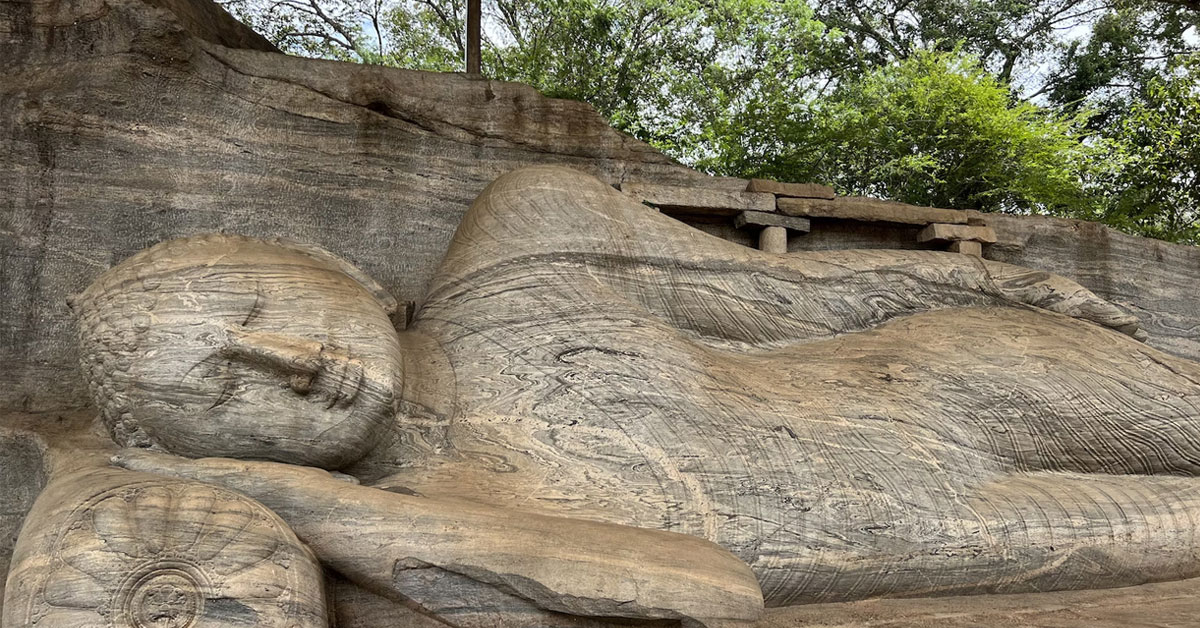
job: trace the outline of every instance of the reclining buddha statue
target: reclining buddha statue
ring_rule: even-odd
[[[121,449],[110,466],[52,481],[26,520],[14,558],[4,608],[5,625],[63,626],[90,612],[110,626],[325,625],[327,612],[354,626],[724,625],[753,623],[763,607],[893,596],[932,596],[1114,587],[1200,575],[1200,365],[1142,345],[1137,320],[1063,277],[950,252],[878,250],[767,254],[707,235],[648,208],[588,175],[544,165],[509,173],[491,184],[468,211],[410,325],[395,331],[396,300],[350,263],[314,246],[225,235],[191,237],[158,244],[106,272],[71,303],[80,320],[82,366],[105,426]],[[62,592],[83,573],[104,572],[107,552],[153,537],[149,560],[83,603]],[[238,542],[205,543],[213,529]]]

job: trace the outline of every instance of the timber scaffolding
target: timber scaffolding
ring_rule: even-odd
[[[787,253],[789,236],[808,234],[812,229],[812,219],[885,223],[923,227],[916,235],[917,243],[952,251],[982,257],[982,245],[996,243],[996,231],[988,225],[984,214],[973,210],[940,209],[863,197],[838,197],[830,186],[805,183],[784,183],[762,179],[750,179],[744,190],[624,182],[618,187],[621,191],[662,212],[689,222],[699,219],[709,221],[731,221],[735,229],[757,231],[758,248],[766,252]]]

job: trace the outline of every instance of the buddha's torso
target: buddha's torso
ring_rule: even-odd
[[[440,496],[454,495],[506,506],[694,534],[714,540],[748,562],[760,576],[768,599],[789,600],[799,590],[817,600],[834,579],[844,582],[854,556],[904,555],[943,539],[948,544],[979,529],[962,495],[999,475],[1007,465],[975,445],[986,422],[1003,423],[1004,415],[989,412],[989,391],[967,390],[1004,363],[957,363],[977,341],[970,335],[998,329],[1027,334],[1042,322],[1039,314],[1015,309],[967,309],[920,314],[871,331],[756,354],[715,347],[673,327],[595,281],[586,265],[562,262],[541,273],[526,270],[476,278],[469,291],[427,304],[412,331],[438,339],[446,366],[453,371],[455,404],[441,417],[430,416],[403,432],[387,453],[395,473],[381,482],[390,488]],[[945,389],[956,381],[967,389]]]

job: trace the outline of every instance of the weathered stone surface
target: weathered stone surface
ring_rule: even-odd
[[[265,462],[193,461],[137,453],[121,460],[240,486],[285,512],[323,554],[363,584],[338,584],[353,607],[336,609],[339,622],[442,620],[464,626],[607,625],[613,608],[639,616],[611,623],[669,625],[717,606],[743,619],[757,609],[747,569],[715,546],[666,534],[689,533],[725,547],[751,569],[771,605],[868,597],[1113,586],[1196,574],[1197,367],[1102,328],[1138,335],[1138,323],[1105,301],[1108,297],[1142,316],[1152,345],[1200,356],[1200,252],[1121,235],[1091,224],[992,216],[999,239],[988,255],[1043,270],[1060,270],[1092,289],[1064,278],[973,257],[936,252],[832,252],[767,255],[713,239],[633,204],[608,185],[630,180],[737,192],[746,181],[712,181],[610,131],[586,107],[544,99],[521,86],[281,57],[261,50],[262,40],[203,8],[126,0],[0,3],[0,408],[57,409],[81,405],[64,300],[132,251],[158,240],[222,229],[315,241],[360,262],[380,283],[319,249],[258,243],[289,262],[256,274],[243,258],[193,277],[198,292],[235,285],[205,337],[197,331],[156,339],[151,328],[186,320],[179,301],[129,297],[140,289],[163,296],[188,272],[166,262],[102,291],[161,317],[128,316],[120,307],[82,301],[88,373],[111,435],[122,443],[343,468],[360,479]],[[27,526],[30,546],[55,548],[64,518],[40,515],[88,510],[86,489],[136,474],[106,468],[86,423],[64,432],[57,412],[0,421],[23,431],[5,440],[0,473],[11,482],[0,493],[14,523],[51,480]],[[830,220],[791,247],[916,246],[916,227],[874,222],[850,239]],[[21,549],[6,597],[27,595],[16,583],[56,580],[55,594],[104,590],[46,572],[50,552]],[[600,182],[558,167],[506,175],[468,212],[427,295],[432,266],[484,182],[521,164],[564,162],[600,177]],[[387,320],[396,292],[404,302],[422,300],[411,327],[396,336]],[[158,623],[198,606],[194,594],[149,612]],[[137,527],[199,509],[138,509]],[[5,626],[27,626],[33,605],[5,604]],[[398,539],[403,550],[435,561],[392,561],[378,548]],[[319,625],[312,596],[295,623]],[[80,603],[67,625],[97,624]],[[281,522],[271,534],[295,550],[296,540]],[[240,609],[218,595],[205,611]],[[112,545],[161,537],[124,533]],[[496,520],[507,534],[475,536]],[[449,564],[428,538],[448,541]],[[225,626],[247,621],[245,612],[219,618]],[[641,577],[631,598],[620,584]]]
[[[889,201],[860,197],[840,197],[833,200],[798,198],[777,198],[777,208],[780,213],[791,216],[819,217],[863,221],[875,221],[921,225],[936,223],[967,224],[969,217],[963,212],[956,210],[920,207]]]
[[[167,242],[139,253],[119,264],[72,301],[80,321],[80,356],[86,379],[112,437],[121,446],[159,446],[182,454],[265,458],[333,468],[343,467],[359,458],[391,420],[394,381],[400,374],[391,315],[398,306],[374,281],[335,256],[311,246],[227,236],[210,236]],[[179,430],[179,407],[199,406],[192,418],[204,431]],[[287,375],[288,387],[275,386],[279,372]],[[147,286],[142,290],[129,290],[130,284]],[[300,394],[306,403],[294,403]]]
[[[988,214],[974,210],[962,210],[967,214],[968,218],[967,224],[978,226],[985,226],[989,224],[989,218],[990,214]]]
[[[1196,590],[1200,580],[1185,580],[1175,582],[1155,583],[1117,589],[1023,594],[996,596],[974,596],[925,599],[884,599],[836,604],[820,604],[769,610],[755,628],[952,628],[976,627],[999,628],[1171,628],[1194,625],[1197,609]]]
[[[524,628],[609,628],[630,627],[657,628],[678,626],[679,622],[667,620],[642,620],[616,617],[592,618],[543,610],[523,599],[462,575],[433,567],[423,569],[410,569],[403,572],[405,591],[412,591],[412,598],[401,600],[391,599],[364,589],[339,577],[332,587],[337,628],[444,628],[448,625],[458,628],[495,628],[509,625]],[[414,579],[420,579],[420,586],[412,587]]]
[[[324,564],[367,590],[391,591],[406,598],[439,598],[438,570],[462,575],[478,584],[510,592],[541,609],[586,617],[753,621],[761,615],[762,597],[750,568],[724,550],[695,536],[583,520],[540,515],[530,509],[489,507],[462,501],[463,493],[446,499],[402,494],[344,482],[322,471],[280,464],[213,459],[198,461],[134,450],[121,453],[117,462],[127,468],[219,484],[260,500],[287,521]],[[460,583],[449,582],[446,592],[452,600]],[[337,517],[329,517],[324,506],[336,506]]]
[[[746,211],[738,214],[735,218],[734,223],[736,228],[753,227],[763,227],[776,226],[802,233],[807,233],[811,228],[811,222],[807,219],[798,217],[786,216],[775,213],[752,211]]]
[[[262,52],[262,38],[224,18],[210,18],[214,6],[204,0],[178,0],[155,7],[136,0],[20,0],[0,5],[0,127],[0,331],[0,407],[33,411],[81,408],[88,398],[75,369],[73,325],[62,303],[102,269],[156,242],[184,235],[225,230],[267,237],[288,236],[337,250],[362,266],[403,302],[420,296],[464,211],[485,184],[506,171],[530,163],[566,163],[613,183],[630,180],[744,191],[745,180],[714,180],[679,166],[647,146],[613,131],[584,104],[543,98],[527,87],[460,77],[301,59]],[[1125,236],[1098,226],[1030,217],[993,217],[1006,225],[1009,248],[991,253],[1001,259],[1074,277],[1096,293],[1139,311],[1156,347],[1200,359],[1200,329],[1188,313],[1200,310],[1200,294],[1177,287],[1194,285],[1200,269],[1194,250]],[[794,250],[876,247],[916,248],[909,233],[891,234],[897,223],[856,223],[861,230],[827,225],[788,245]],[[713,231],[728,225],[699,225]]]
[[[997,234],[997,242],[988,248],[988,258],[1028,267],[1053,270],[1074,279],[1084,286],[1137,316],[1143,329],[1148,333],[1148,344],[1163,351],[1200,361],[1200,289],[1200,247],[1180,245],[1127,235],[1096,223],[1036,216],[1013,216],[994,214],[987,217]]]
[[[993,243],[997,240],[995,230],[990,227],[955,224],[934,223],[927,226],[917,235],[917,241],[922,242],[973,241],[983,243]]]
[[[366,455],[398,418],[393,409],[403,406],[437,408],[457,402],[443,389],[430,399],[422,388],[446,384],[454,391],[453,368],[437,368],[438,344],[424,346],[417,332],[397,334],[387,316],[397,305],[367,276],[328,252],[305,245],[214,235],[167,242],[140,253],[109,270],[72,303],[80,317],[82,362],[106,425],[118,444],[161,448],[194,456],[239,456],[340,469]],[[436,587],[423,591],[433,567],[515,594],[544,611],[594,617],[754,621],[762,608],[761,592],[748,566],[709,541],[670,532],[539,515],[529,509],[471,506],[462,501],[470,492],[450,492],[448,501],[347,484],[322,471],[268,463],[210,462],[191,467],[187,459],[128,456],[121,461],[129,468],[221,484],[257,499],[283,517],[326,566],[369,590],[391,589],[408,599],[437,595]]]
[[[402,301],[418,299],[467,207],[487,183],[506,171],[532,163],[567,163],[616,184],[628,178],[672,184],[722,185],[719,181],[681,167],[648,146],[614,130],[585,103],[545,98],[527,86],[464,77],[304,59],[260,51],[262,39],[225,16],[225,25],[177,16],[186,13],[222,12],[206,0],[175,0],[157,7],[138,0],[20,0],[0,4],[0,204],[0,360],[0,407],[35,410],[83,407],[88,396],[75,371],[73,325],[63,300],[83,289],[97,272],[156,242],[195,233],[232,231],[265,237],[290,237],[334,249],[361,265]],[[745,180],[732,180],[726,188],[744,189]]]
[[[770,194],[691,186],[675,186],[640,182],[638,183],[621,183],[620,190],[642,202],[666,211],[681,211],[726,214],[749,210],[763,212],[775,212],[775,196]]]
[[[755,178],[750,180],[746,188],[747,192],[764,192],[783,197],[791,197],[825,199],[831,200],[836,197],[833,188],[826,185],[807,183],[787,183]]]
[[[0,600],[4,594],[4,574],[8,573],[10,560],[22,521],[46,483],[48,472],[45,456],[46,445],[42,439],[32,433],[0,428]]]
[[[149,0],[148,4],[168,12],[188,34],[207,42],[225,47],[279,53],[278,49],[260,34],[249,29],[214,2],[200,2],[193,0]]]

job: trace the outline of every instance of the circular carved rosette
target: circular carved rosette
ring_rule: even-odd
[[[47,628],[87,625],[127,628],[195,628],[237,626],[275,626],[294,628],[326,625],[320,567],[281,520],[262,505],[237,493],[205,484],[164,480],[128,484],[104,491],[49,523],[57,529],[39,535],[47,544],[43,562],[24,574],[32,580],[24,624]],[[6,608],[6,625],[13,623],[12,608]]]
[[[139,628],[190,628],[203,613],[205,597],[202,592],[210,589],[201,571],[191,564],[183,562],[172,564],[168,561],[155,561],[134,571],[118,590],[118,597],[114,606],[122,617],[128,618],[128,623]]]

